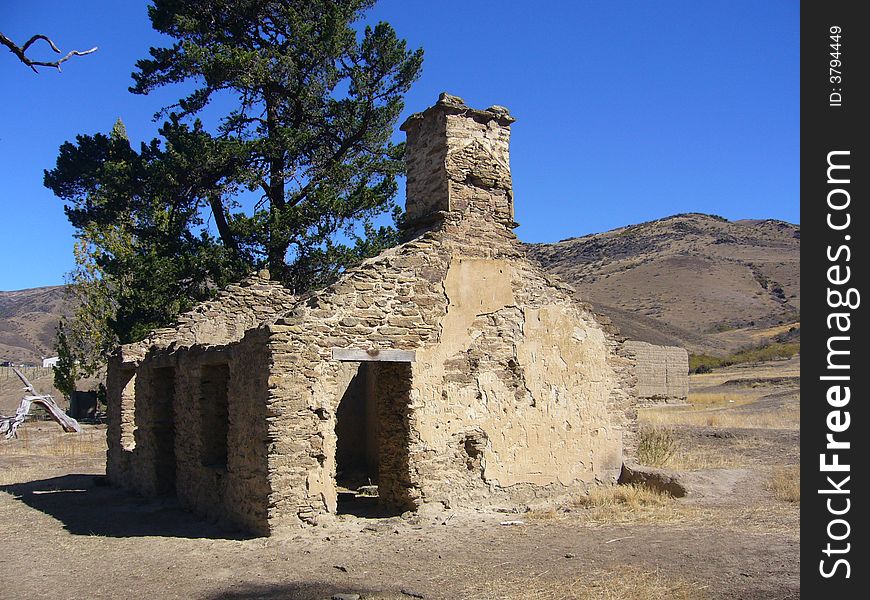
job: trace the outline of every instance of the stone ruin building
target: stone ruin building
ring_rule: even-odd
[[[235,285],[181,317],[175,328],[156,331],[142,342],[121,347],[111,360],[108,375],[109,416],[107,470],[110,481],[145,495],[174,492],[185,507],[262,535],[329,519],[332,514],[352,511],[365,494],[376,495],[380,509],[394,514],[426,508],[518,505],[617,482],[625,451],[632,451],[636,418],[632,368],[619,343],[605,333],[588,308],[571,300],[571,290],[526,260],[523,245],[516,239],[509,154],[511,114],[500,105],[478,111],[444,93],[435,105],[409,118],[401,127],[407,134],[407,216],[402,227],[405,242],[350,270],[328,288],[298,299],[264,274]]]
[[[639,341],[626,341],[623,346],[625,354],[631,358],[635,364],[636,394],[640,403],[647,404],[670,404],[686,402],[688,397],[688,384],[689,362],[687,349],[676,346],[662,346]]]

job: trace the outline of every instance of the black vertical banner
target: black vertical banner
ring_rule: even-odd
[[[861,351],[869,343],[865,314],[870,306],[870,292],[865,285],[870,264],[866,238],[870,233],[870,212],[866,208],[870,161],[867,150],[870,101],[866,93],[870,67],[870,22],[859,17],[860,2],[815,1],[801,3],[801,282],[803,287],[801,429],[802,440],[801,497],[801,586],[806,598],[865,598],[870,588],[870,564],[867,560],[870,537],[864,525],[867,502],[868,476],[870,425],[867,408],[870,365]]]

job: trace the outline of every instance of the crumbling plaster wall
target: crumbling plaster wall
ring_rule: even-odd
[[[688,374],[689,368],[688,353],[684,348],[673,346],[661,346],[638,341],[627,341],[624,345],[627,354],[634,360],[637,383],[637,395],[640,401],[654,403],[673,403],[686,401],[688,394]]]
[[[480,244],[473,251],[458,234],[480,239],[467,220],[428,234],[364,264],[332,287],[306,301],[269,328],[273,367],[269,385],[269,476],[273,491],[270,501],[270,529],[299,521],[316,521],[318,514],[335,511],[335,412],[348,380],[331,356],[332,347],[416,349],[409,391],[407,448],[393,448],[394,454],[407,456],[408,472],[393,475],[406,478],[408,508],[424,501],[453,505],[531,499],[545,487],[566,490],[596,481],[613,482],[619,474],[623,432],[630,427],[633,404],[622,386],[621,364],[590,314],[573,305],[567,290],[540,273],[520,256],[521,248],[503,228],[477,224],[502,244]],[[479,445],[479,456],[469,456],[468,445]],[[394,446],[398,441],[386,436],[381,443]]]
[[[335,471],[335,413],[348,381],[346,371],[330,357],[332,348],[416,350],[416,362],[411,364],[407,408],[393,402],[393,408],[405,412],[393,421],[406,423],[407,435],[381,436],[397,467],[387,475],[404,480],[404,498],[387,498],[413,507],[423,502],[456,505],[528,500],[540,494],[575,490],[593,482],[614,482],[621,468],[623,440],[632,436],[635,408],[630,390],[630,360],[617,354],[617,343],[606,336],[587,308],[572,302],[569,288],[530,265],[513,233],[513,203],[508,155],[510,115],[500,106],[481,111],[466,108],[460,99],[444,95],[436,106],[411,117],[402,127],[408,134],[408,217],[405,234],[410,241],[368,261],[325,290],[300,303],[269,328],[273,368],[269,383],[269,476],[272,486],[269,508],[270,529],[316,520],[336,508]]]
[[[441,325],[440,344],[419,351],[415,380],[421,441],[430,451],[421,470],[441,476],[427,478],[423,490],[429,498],[451,506],[490,496],[528,500],[542,488],[569,488],[597,482],[615,482],[621,468],[624,419],[611,408],[611,391],[619,385],[617,375],[607,361],[608,348],[603,334],[596,324],[522,261],[454,256],[444,285],[449,304]],[[469,467],[467,443],[481,449],[479,470]]]

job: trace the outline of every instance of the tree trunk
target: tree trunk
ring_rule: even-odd
[[[270,155],[268,159],[269,168],[268,193],[270,203],[269,234],[267,253],[268,266],[272,277],[280,281],[286,281],[287,275],[286,254],[289,243],[285,229],[280,223],[282,213],[286,206],[285,193],[284,162],[283,151],[275,149],[275,145],[268,144]],[[270,94],[265,95],[267,125],[267,136],[268,140],[274,140],[278,132],[278,121],[275,105]]]
[[[229,227],[223,205],[220,196],[210,195],[208,199],[215,221],[216,226],[221,239],[224,245],[238,254],[239,249],[238,243],[233,235]]]

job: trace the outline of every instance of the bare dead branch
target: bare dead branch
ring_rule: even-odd
[[[36,42],[41,40],[46,42],[55,53],[60,54],[61,50],[56,45],[50,38],[42,34],[37,34],[33,36],[20,47],[0,32],[0,43],[8,48],[21,62],[30,67],[33,71],[38,73],[37,67],[51,67],[61,71],[60,65],[74,56],[83,56],[94,52],[99,48],[95,47],[85,51],[72,50],[56,61],[45,61],[33,60],[26,55],[27,50]]]
[[[25,375],[18,370],[17,368],[13,367],[12,369],[14,373],[15,373],[25,386],[25,390],[29,392],[34,395],[37,395],[38,393],[33,386],[31,382],[27,379]]]
[[[52,40],[46,36],[42,34],[36,34],[29,39],[21,48],[22,52],[26,53],[27,49],[36,41],[40,40],[40,39],[45,41],[49,44],[53,51],[59,54],[61,53],[60,49],[56,46]]]
[[[10,417],[0,415],[0,434],[5,434],[6,440],[17,436],[17,430],[24,423],[32,405],[37,404],[43,407],[54,420],[67,432],[80,432],[80,427],[77,421],[65,413],[56,403],[51,395],[45,394],[39,394],[29,380],[17,369],[13,367],[13,371],[25,385],[25,390],[31,393],[24,396],[14,416]]]

